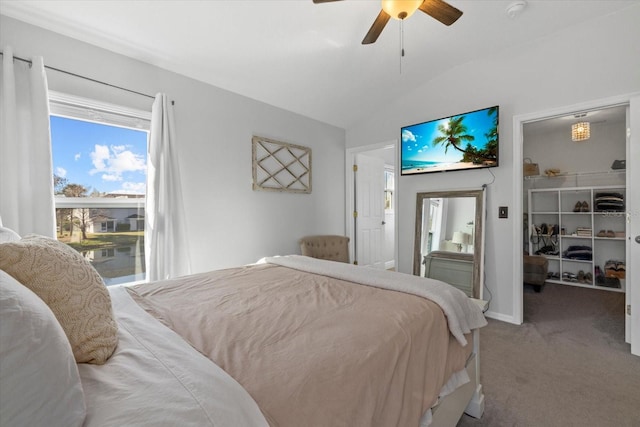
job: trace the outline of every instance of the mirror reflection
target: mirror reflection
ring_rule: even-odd
[[[460,289],[468,295],[477,298],[482,298],[481,268],[482,258],[482,216],[484,200],[484,190],[471,190],[467,191],[449,191],[417,193],[414,259],[414,274],[444,281]]]

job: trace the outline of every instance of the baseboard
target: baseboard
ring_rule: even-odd
[[[516,320],[513,316],[504,315],[504,314],[491,311],[487,311],[485,314],[485,317],[505,322],[517,325],[518,325],[522,324]]]

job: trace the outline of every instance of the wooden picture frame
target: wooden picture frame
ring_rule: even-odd
[[[311,193],[312,187],[312,157],[310,148],[257,136],[252,136],[252,162],[253,190],[299,193]]]

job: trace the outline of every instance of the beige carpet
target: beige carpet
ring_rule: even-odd
[[[534,293],[531,288],[524,288],[524,325],[518,326],[489,319],[489,325],[481,330],[481,377],[486,401],[485,412],[481,420],[464,415],[457,426],[521,426],[640,427],[640,357],[631,355],[629,345],[624,342],[624,294],[562,285],[547,284],[541,293]]]

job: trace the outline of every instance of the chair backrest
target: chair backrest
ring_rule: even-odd
[[[308,236],[304,237],[299,240],[302,255],[322,259],[349,263],[349,259],[348,244],[350,239],[346,236],[332,235],[318,235],[314,236]]]

